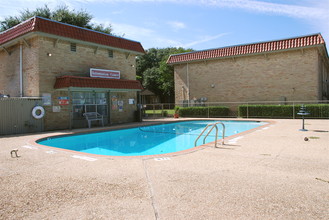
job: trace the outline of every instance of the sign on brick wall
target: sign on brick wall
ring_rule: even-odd
[[[69,105],[69,97],[58,97],[58,104],[61,105]]]
[[[120,79],[120,71],[114,70],[110,70],[98,69],[90,68],[90,77],[106,78],[115,79]]]

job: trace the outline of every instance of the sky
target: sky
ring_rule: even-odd
[[[46,1],[38,0],[0,0],[0,21],[6,17],[18,15],[21,10],[28,9],[32,10],[47,4],[49,8],[54,9],[60,5],[66,5],[71,9],[87,11],[94,16],[92,22],[111,25],[115,34],[124,35],[124,38],[140,42],[145,49],[154,48],[176,47],[191,48],[195,50],[203,50],[245,44],[289,38],[317,33],[321,33],[327,43],[329,40],[329,0],[64,0],[50,0]]]

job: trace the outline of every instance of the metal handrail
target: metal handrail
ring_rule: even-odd
[[[216,132],[215,143],[215,148],[217,145],[218,129],[217,124],[221,124],[223,126],[222,135],[223,139],[222,141],[222,145],[224,145],[225,131],[225,125],[221,122],[217,122],[215,123],[214,123],[210,130],[208,132],[206,136],[204,137],[203,144],[205,144],[205,141],[209,134],[210,134],[214,127],[216,128]]]
[[[207,125],[196,139],[195,142],[195,148],[197,144],[197,142],[199,139],[208,128],[210,126],[212,126],[208,132],[205,136],[203,140],[203,144],[205,144],[206,139],[213,129],[216,128],[215,143],[215,147],[217,147],[217,145],[218,129],[217,124],[221,124],[223,126],[222,135],[222,145],[224,145],[225,131],[225,125],[221,122],[215,122],[217,123],[212,123]]]
[[[206,130],[210,125],[214,125],[212,124],[208,124],[203,130],[197,138],[196,137],[195,143],[195,147],[196,147],[198,139],[199,139]]]

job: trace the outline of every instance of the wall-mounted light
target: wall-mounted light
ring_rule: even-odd
[[[51,57],[53,55],[51,53],[47,53],[47,56]]]
[[[133,65],[132,63],[131,67],[135,67],[134,63]]]
[[[215,84],[211,84],[211,88],[214,88],[215,86]]]

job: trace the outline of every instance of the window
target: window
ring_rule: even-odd
[[[72,52],[76,52],[77,47],[76,49],[76,43],[71,43],[70,48]]]
[[[84,119],[83,114],[83,113],[88,112],[97,112],[104,116],[105,117],[107,117],[108,106],[107,105],[107,94],[102,92],[72,92],[73,115],[73,119],[76,120],[80,119]]]
[[[111,59],[112,58],[114,57],[113,52],[113,50],[108,50],[108,55]]]

